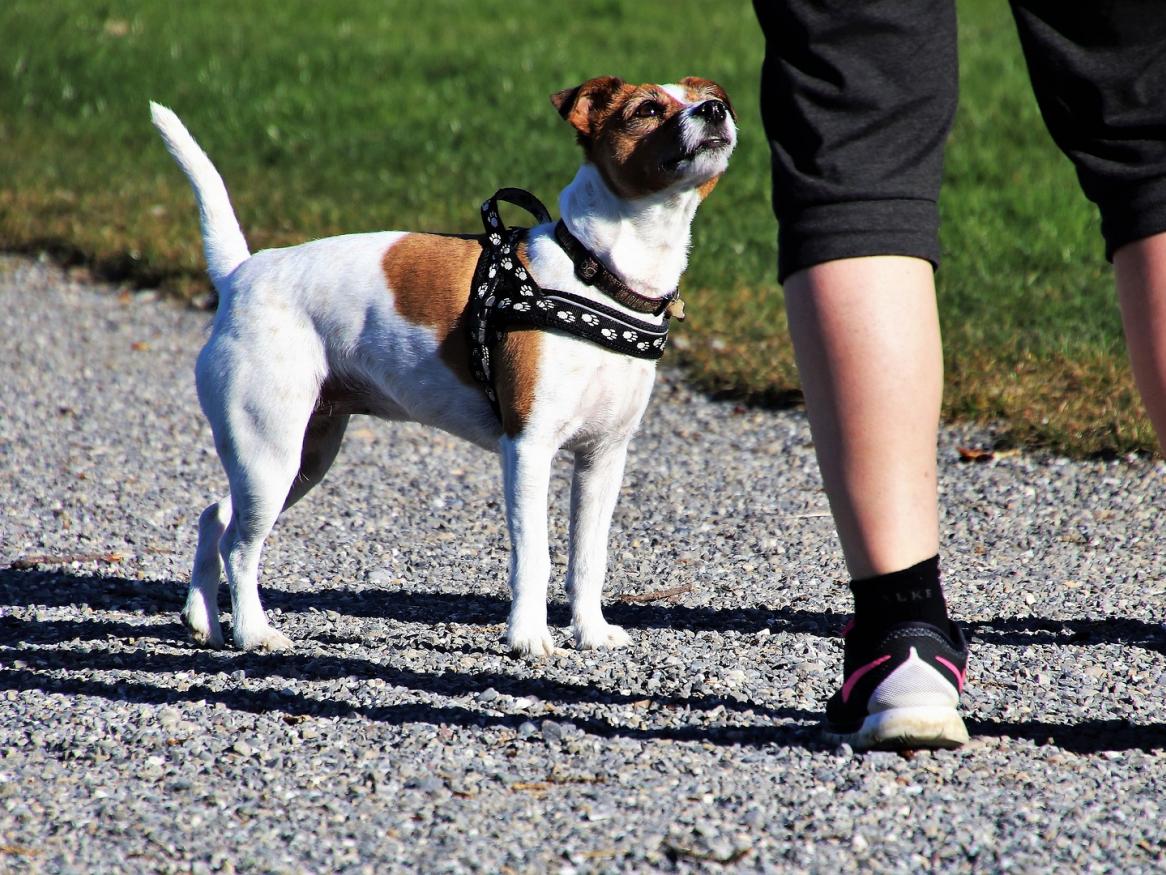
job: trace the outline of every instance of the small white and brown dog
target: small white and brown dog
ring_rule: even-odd
[[[492,353],[498,413],[470,371],[464,317],[481,248],[477,239],[407,232],[351,234],[250,254],[219,173],[172,111],[151,103],[152,120],[196,192],[209,275],[219,293],[218,311],[196,367],[198,398],[211,426],[231,491],[202,512],[191,584],[181,617],[197,643],[223,646],[216,597],[224,567],[231,592],[234,644],[243,649],[285,650],[292,642],[268,622],[258,592],[259,551],[280,513],[319,483],[335,458],[351,413],[427,423],[501,454],[510,545],[509,582],[512,600],[505,640],[514,653],[551,654],[556,646],[547,625],[549,479],[553,456],[562,447],[574,454],[567,581],[577,647],[610,649],[629,641],[624,630],[605,621],[601,608],[608,533],[629,443],[646,407],[655,375],[655,362],[616,353],[554,329],[502,333]],[[552,95],[554,108],[576,129],[585,162],[558,200],[564,224],[598,260],[639,295],[663,299],[676,288],[687,262],[693,213],[724,171],[738,135],[724,89],[709,80],[688,77],[673,85],[635,85],[604,76]],[[623,312],[621,305],[582,281],[548,223],[530,229],[518,258],[541,287],[563,290]]]

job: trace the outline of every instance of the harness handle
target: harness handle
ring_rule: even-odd
[[[492,197],[482,204],[483,221],[487,232],[499,232],[506,229],[497,206],[497,201],[503,201],[517,206],[533,215],[540,224],[550,223],[552,219],[548,210],[538,198],[524,189],[508,187],[501,189]]]

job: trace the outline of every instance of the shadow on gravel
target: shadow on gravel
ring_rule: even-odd
[[[266,588],[261,591],[265,607],[289,612],[332,611],[352,617],[373,617],[404,622],[490,624],[504,623],[509,610],[509,600],[495,595],[467,593],[432,593],[377,589],[353,590],[326,588],[310,592],[292,592]],[[8,568],[0,570],[0,605],[53,607],[83,605],[100,610],[154,610],[178,612],[185,596],[185,584],[176,581],[134,580],[112,575],[92,575]],[[842,613],[759,606],[736,608],[692,607],[670,604],[634,604],[615,601],[604,607],[609,620],[628,627],[752,633],[764,630],[835,637],[848,616]],[[1037,617],[1014,617],[961,623],[970,640],[1012,646],[1036,644],[1084,646],[1106,644],[1134,646],[1166,654],[1166,627],[1158,623],[1126,618],[1082,619],[1049,619]],[[561,601],[549,605],[549,617],[554,625],[569,625],[569,608]],[[231,610],[224,586],[220,593],[220,610]],[[140,637],[152,632],[131,625]]]
[[[404,622],[494,624],[505,622],[509,609],[509,599],[494,595],[467,593],[438,593],[380,589],[350,590],[326,588],[310,592],[292,592],[262,587],[261,594],[265,608],[288,612],[331,611],[354,617],[373,617]],[[185,584],[176,581],[134,580],[112,575],[93,575],[9,568],[0,570],[0,605],[54,607],[84,605],[100,610],[146,610],[172,611],[177,615],[185,597]],[[733,608],[693,607],[669,604],[632,604],[615,601],[604,607],[608,620],[635,628],[659,628],[697,631],[782,632],[835,636],[845,621],[844,614],[784,608],[755,607]],[[549,618],[554,625],[569,625],[569,607],[561,601],[549,604]],[[220,591],[220,610],[231,610],[225,586]]]
[[[94,696],[110,700],[159,705],[198,702],[221,703],[229,709],[258,714],[276,713],[293,723],[299,717],[360,718],[393,725],[422,724],[516,729],[532,717],[527,714],[486,713],[470,705],[413,702],[379,705],[347,701],[348,692],[326,687],[313,695],[287,688],[255,687],[253,682],[283,679],[309,682],[377,679],[389,685],[427,694],[462,698],[491,688],[504,694],[562,704],[639,705],[649,699],[653,708],[708,713],[718,708],[744,710],[778,721],[814,722],[816,716],[800,708],[763,706],[722,697],[621,694],[584,684],[539,677],[520,677],[497,672],[417,671],[358,658],[288,654],[261,654],[193,650],[184,653],[86,651],[34,646],[14,649],[13,667],[0,669],[0,691],[37,689],[60,694]],[[555,719],[567,719],[590,735],[648,740],[693,741],[721,744],[822,747],[814,726],[785,724],[750,727],[697,725],[676,727],[634,728],[615,725],[598,716],[558,713]],[[205,683],[183,684],[182,690],[132,679],[79,677],[60,672],[98,673],[125,670],[150,674],[200,675]],[[234,672],[244,673],[238,679],[225,677]]]
[[[522,714],[489,714],[457,704],[439,705],[413,702],[379,706],[247,690],[218,690],[205,685],[192,685],[183,691],[130,681],[107,681],[62,677],[52,677],[25,670],[1,670],[0,691],[37,689],[57,694],[94,696],[104,699],[154,705],[173,705],[188,702],[220,703],[233,710],[257,714],[277,713],[290,723],[298,722],[300,718],[361,718],[390,725],[427,724],[437,726],[517,729],[522,723],[535,718]],[[613,725],[599,718],[557,714],[557,720],[569,719],[573,725],[591,735],[642,740],[686,741],[730,745],[769,746],[793,746],[821,749],[833,747],[822,742],[815,724],[818,715],[797,708],[779,708],[782,718],[812,725],[778,725],[751,727],[688,726],[639,729]],[[527,696],[537,691],[526,689]]]
[[[964,627],[971,642],[981,641],[1010,646],[1024,646],[1033,644],[1050,645],[1088,646],[1102,644],[1117,644],[1131,646],[1166,654],[1166,628],[1161,623],[1122,618],[1054,620],[1037,617],[1014,617],[966,623]]]
[[[39,606],[52,607],[84,605],[97,610],[117,610],[180,609],[186,591],[176,582],[151,580],[134,580],[114,575],[91,575],[35,569],[2,568],[0,572],[0,606]]]
[[[517,728],[530,715],[487,713],[471,705],[410,702],[380,706],[346,701],[333,689],[321,689],[318,696],[278,686],[278,679],[312,682],[375,678],[389,685],[431,695],[463,697],[492,688],[499,693],[563,704],[629,706],[701,712],[747,710],[768,719],[790,723],[757,727],[690,726],[635,729],[611,724],[600,717],[573,714],[567,718],[590,734],[604,737],[823,748],[813,724],[818,715],[799,708],[761,705],[725,697],[619,693],[582,683],[522,675],[526,664],[516,663],[516,673],[417,670],[352,656],[246,653],[197,649],[187,643],[177,617],[185,587],[176,582],[5,568],[0,571],[0,606],[82,606],[97,610],[139,611],[151,619],[162,614],[172,622],[144,624],[101,618],[0,618],[0,640],[9,648],[0,675],[0,690],[33,689],[151,704],[205,701],[252,713],[278,712],[293,720],[302,716],[363,718],[392,725],[412,724]],[[494,596],[325,589],[311,594],[265,590],[266,605],[290,612],[316,610],[421,623],[499,624],[505,621],[509,602]],[[834,634],[842,618],[834,613],[758,607],[725,609],[615,603],[607,609],[610,619],[631,627],[753,632],[763,629],[827,636]],[[1166,654],[1166,630],[1159,624],[1125,618],[1061,620],[1028,617],[966,623],[971,639],[1005,645],[1134,646]],[[1116,719],[1064,723],[968,720],[973,735],[1024,739],[1080,752],[1166,749],[1166,724],[1139,725]],[[126,671],[185,675],[201,681],[178,688],[134,680],[81,678],[67,673]],[[149,639],[168,642],[180,652],[158,652],[149,645],[129,650],[60,649],[60,642]],[[555,624],[567,623],[567,606],[557,602],[551,612]],[[341,643],[326,635],[313,638],[315,646]],[[225,677],[241,670],[238,680]]]
[[[1073,723],[1055,723],[1033,720],[1017,722],[967,719],[966,724],[970,735],[1028,740],[1040,745],[1052,745],[1075,753],[1090,754],[1102,752],[1139,750],[1150,751],[1166,749],[1166,723],[1138,724],[1122,719],[1084,720]]]
[[[798,707],[771,707],[720,696],[655,695],[634,691],[625,695],[588,684],[527,675],[528,664],[516,660],[516,674],[493,671],[465,672],[442,667],[436,671],[421,671],[358,657],[311,654],[270,654],[204,650],[189,644],[177,617],[184,589],[179,583],[31,570],[0,569],[0,606],[86,607],[98,610],[140,610],[152,620],[160,613],[174,621],[163,624],[82,618],[0,618],[0,640],[9,647],[0,670],[0,690],[36,690],[156,705],[203,701],[250,713],[277,713],[292,721],[301,717],[360,718],[393,725],[420,724],[517,729],[531,715],[487,713],[472,704],[409,702],[381,706],[348,701],[348,693],[333,686],[309,691],[280,687],[279,680],[314,682],[373,679],[418,693],[462,699],[492,687],[497,693],[566,705],[628,706],[695,713],[747,710],[781,725],[632,728],[613,724],[597,715],[557,713],[591,735],[649,740],[694,741],[718,744],[823,747],[813,724],[818,716]],[[411,621],[497,624],[505,620],[508,604],[498,598],[399,593],[328,591],[306,594],[266,591],[266,605],[289,611],[317,609]],[[151,645],[113,650],[59,647],[62,642],[157,639],[180,651],[157,651]],[[182,675],[182,688],[133,678],[76,676],[128,671],[150,675]],[[314,647],[333,636],[313,636]],[[392,659],[396,650],[387,647],[386,657]],[[381,610],[394,603],[400,610]]]

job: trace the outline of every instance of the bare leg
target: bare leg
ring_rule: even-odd
[[[938,554],[936,448],[942,385],[942,356],[932,266],[922,259],[896,256],[874,256],[825,262],[790,276],[785,285],[786,307],[819,464],[850,574],[854,580],[897,571]]]
[[[1134,376],[1145,407],[1156,431],[1160,447],[1166,452],[1166,233],[1160,233],[1123,246],[1114,255],[1116,284],[1126,338]]]

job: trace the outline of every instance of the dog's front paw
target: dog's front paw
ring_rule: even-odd
[[[511,653],[518,656],[528,656],[545,657],[553,655],[557,649],[548,629],[545,624],[539,629],[527,629],[515,627],[509,628],[506,637],[506,642]]]
[[[628,645],[631,640],[627,632],[620,626],[609,624],[603,620],[597,623],[577,624],[574,628],[574,639],[577,648],[585,650],[614,649]]]
[[[283,652],[293,649],[293,643],[291,639],[270,625],[265,625],[244,629],[237,627],[233,630],[233,637],[235,645],[241,650],[250,651]]]

